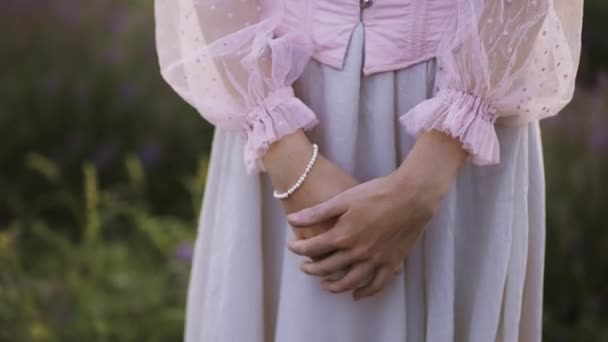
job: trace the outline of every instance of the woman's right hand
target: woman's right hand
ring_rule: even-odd
[[[308,176],[299,189],[286,199],[281,200],[284,211],[288,214],[317,205],[358,184],[358,181],[325,157],[320,153]],[[268,173],[275,189],[280,192],[285,191],[295,183],[304,171],[312,153],[313,147],[303,131],[299,130],[295,133],[287,136],[272,145],[263,160],[264,167]],[[326,231],[332,227],[335,222],[327,221],[310,227],[294,230],[297,237],[303,239],[315,236]]]
[[[311,207],[324,202],[352,187],[356,186],[358,183],[354,178],[323,156],[319,155],[318,159],[301,187],[291,196],[287,199],[281,201],[287,215],[299,210]],[[335,225],[334,219],[309,227],[293,230],[299,239],[306,239],[315,236],[328,230]]]

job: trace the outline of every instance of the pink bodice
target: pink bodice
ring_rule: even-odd
[[[306,31],[305,26],[310,24],[310,35],[314,46],[313,57],[320,62],[339,69],[341,68],[351,34],[356,25],[361,21],[365,27],[365,63],[363,71],[366,75],[378,72],[401,69],[434,57],[441,37],[454,22],[457,12],[457,1],[453,0],[328,0],[306,1],[286,0],[285,23],[279,28],[278,32],[295,31]],[[304,19],[308,17],[310,22]]]

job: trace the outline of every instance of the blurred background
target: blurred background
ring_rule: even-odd
[[[153,8],[151,0],[58,1],[4,0],[0,1],[0,60],[3,66],[0,76],[0,341],[179,341],[182,337],[185,297],[193,242],[205,179],[212,128],[170,90],[159,76],[153,36]],[[561,115],[543,121],[548,192],[544,328],[545,341],[608,341],[608,152],[608,21],[608,1],[587,0],[583,56],[576,98]]]

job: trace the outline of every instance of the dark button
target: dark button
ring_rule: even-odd
[[[373,4],[373,0],[360,0],[360,7],[363,9],[371,7]]]

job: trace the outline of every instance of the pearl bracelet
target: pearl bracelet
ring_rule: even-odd
[[[299,189],[307,177],[318,156],[318,150],[319,148],[317,144],[313,144],[313,151],[312,156],[308,163],[304,172],[299,178],[293,186],[284,193],[278,193],[275,189],[273,193],[274,198],[281,199],[285,199],[292,195],[295,191]]]

